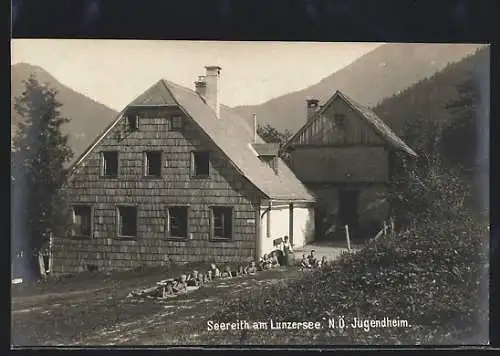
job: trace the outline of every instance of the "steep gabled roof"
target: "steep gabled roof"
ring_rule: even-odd
[[[135,99],[128,105],[129,107],[138,106],[167,106],[178,105],[172,95],[167,89],[164,82],[160,80],[140,95]]]
[[[147,90],[126,107],[137,106],[165,106],[178,105],[230,160],[237,170],[270,199],[281,200],[306,201],[315,201],[314,196],[300,181],[281,159],[279,161],[277,174],[267,165],[258,158],[257,153],[252,146],[253,143],[265,144],[261,137],[257,136],[257,142],[253,142],[254,133],[251,127],[229,107],[221,105],[220,110],[220,118],[216,117],[215,113],[196,92],[166,80],[160,80]],[[121,114],[76,162],[75,166],[82,162],[85,158],[99,142],[116,124],[122,118]]]
[[[387,124],[382,120],[370,109],[358,103],[338,90],[337,90],[331,98],[323,105],[321,109],[314,113],[313,115],[302,128],[297,131],[283,146],[285,148],[316,119],[321,116],[328,107],[335,99],[339,97],[345,101],[352,109],[359,113],[362,118],[387,142],[394,148],[402,151],[413,157],[417,157],[417,154],[400,138],[393,132]]]

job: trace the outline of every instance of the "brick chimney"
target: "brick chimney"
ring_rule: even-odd
[[[308,99],[306,100],[307,108],[307,119],[308,121],[317,110],[318,110],[319,106],[319,100],[315,99]]]
[[[199,76],[197,81],[194,82],[195,86],[195,89],[198,94],[205,99],[206,95],[206,87],[207,89],[206,77],[204,76]]]
[[[220,116],[219,89],[219,83],[220,77],[221,67],[217,66],[205,66],[206,74],[205,78],[206,84],[206,92],[205,99],[207,103],[212,109],[215,113],[218,119]]]

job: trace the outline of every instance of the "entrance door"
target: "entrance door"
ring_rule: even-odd
[[[359,194],[359,190],[347,189],[340,189],[338,197],[339,199],[339,221],[342,227],[348,225],[350,229],[356,229],[358,225],[358,210]]]
[[[324,234],[325,230],[324,225],[325,213],[325,209],[322,207],[316,207],[315,210],[315,240],[323,240],[324,238]]]

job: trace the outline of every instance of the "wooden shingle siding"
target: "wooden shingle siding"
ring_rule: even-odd
[[[129,268],[145,265],[162,265],[169,261],[179,262],[210,261],[218,262],[244,260],[254,255],[256,243],[256,226],[246,221],[253,219],[260,199],[259,192],[236,171],[222,154],[192,122],[186,121],[182,131],[168,131],[167,118],[180,112],[172,107],[162,111],[140,112],[139,131],[127,132],[126,120],[122,119],[89,155],[73,175],[67,188],[71,202],[93,206],[93,240],[83,241],[61,236],[56,238],[54,257],[54,273],[74,273],[85,269],[87,265],[95,265],[104,270]],[[210,241],[210,206],[233,206],[233,238],[228,241]],[[189,206],[188,230],[190,235],[187,240],[167,239],[165,231],[168,206]],[[116,222],[117,207],[123,205],[137,205],[137,237],[133,240],[121,240],[116,238],[117,229]],[[193,149],[210,151],[210,179],[190,177],[191,161],[190,153]],[[101,168],[100,151],[115,150],[119,152],[119,170],[117,178],[100,177]],[[162,178],[144,177],[144,155],[145,151],[162,151]]]

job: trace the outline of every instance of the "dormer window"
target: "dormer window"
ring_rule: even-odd
[[[265,163],[271,168],[272,168],[276,175],[277,173],[278,175],[278,160],[276,156],[259,156],[260,160]]]
[[[139,116],[135,114],[129,114],[127,118],[127,127],[129,131],[137,131],[139,128]]]
[[[343,114],[335,114],[334,119],[336,125],[340,127],[344,127],[345,125],[345,115]]]
[[[170,126],[169,124],[170,131],[178,131],[182,130],[184,122],[183,117],[180,115],[172,115],[170,119]]]
[[[262,162],[267,164],[271,168],[272,168],[276,175],[278,173],[278,166],[279,158],[278,160],[279,147],[279,143],[253,143],[252,147],[256,154]]]

